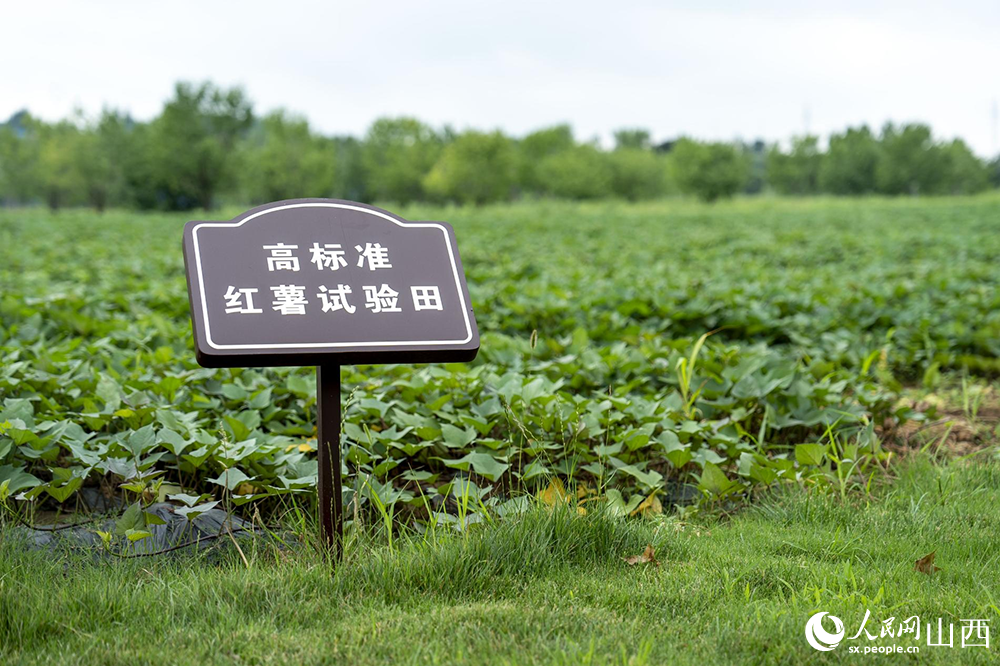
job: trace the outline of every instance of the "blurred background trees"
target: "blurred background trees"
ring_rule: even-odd
[[[633,201],[658,198],[668,193],[670,188],[665,159],[647,148],[637,147],[619,147],[605,156],[610,172],[610,190],[617,197]]]
[[[743,188],[749,178],[750,164],[748,156],[738,147],[730,144],[714,142],[710,143],[700,142],[687,138],[683,138],[676,142],[670,154],[672,174],[682,192],[695,195],[705,201],[711,202],[721,198],[733,196]]]
[[[254,120],[251,104],[241,89],[222,90],[207,82],[197,86],[181,82],[175,87],[174,97],[167,102],[162,113],[139,132],[135,146],[140,167],[132,184],[140,207],[179,210],[195,208],[211,209],[220,191],[236,186],[236,149],[238,142],[245,140]]]
[[[576,143],[570,126],[564,124],[538,130],[529,134],[522,139],[519,146],[520,158],[517,182],[522,192],[539,193],[543,190],[540,173],[540,163],[546,158],[568,150],[574,147]]]
[[[297,197],[330,197],[401,204],[422,200],[476,205],[522,198],[617,199],[640,201],[680,193],[711,201],[740,194],[775,193],[786,195],[936,195],[969,194],[1000,186],[1000,158],[988,162],[975,155],[961,139],[942,141],[925,124],[887,124],[877,133],[866,126],[848,128],[827,138],[801,135],[787,144],[706,142],[685,138],[655,144],[648,129],[629,127],[614,132],[614,148],[606,148],[598,140],[579,141],[567,124],[543,128],[517,139],[496,131],[436,129],[412,117],[378,118],[363,137],[325,136],[315,131],[306,119],[280,109],[258,118],[246,93],[240,88],[223,88],[207,83],[178,83],[159,115],[144,123],[112,108],[91,119],[78,112],[63,120],[47,123],[22,110],[0,125],[0,205],[46,205],[55,210],[68,206],[113,207],[172,210],[211,208],[219,203],[252,204]]]
[[[611,194],[611,176],[610,167],[604,155],[597,147],[587,144],[579,144],[551,154],[538,162],[537,173],[539,189],[535,193],[560,198],[584,200],[583,199],[605,198]]]
[[[326,197],[334,189],[337,157],[334,140],[313,133],[306,120],[279,110],[267,115],[249,131],[236,156],[238,188],[242,198],[249,203],[256,204],[299,197]]]
[[[780,194],[804,195],[814,194],[820,191],[819,176],[823,157],[818,145],[819,139],[815,136],[793,137],[790,153],[783,152],[776,146],[769,151],[766,162],[766,181]]]
[[[39,131],[41,123],[36,122],[26,110],[15,114],[4,124],[0,127],[0,199],[15,204],[29,203],[40,194],[40,168]]]
[[[367,195],[376,200],[391,201],[403,204],[424,198],[423,180],[437,161],[443,146],[443,140],[432,128],[413,118],[384,118],[376,120],[368,131],[362,147],[362,165],[366,178]]]
[[[876,172],[881,156],[881,150],[877,139],[865,125],[858,128],[849,128],[843,133],[831,135],[827,152],[821,159],[819,179],[822,191],[839,195],[864,195],[876,191]]]
[[[517,156],[513,142],[499,131],[487,134],[475,131],[468,131],[458,136],[443,149],[440,157],[423,181],[425,191],[433,198],[475,204],[482,204],[510,199],[517,172]]]

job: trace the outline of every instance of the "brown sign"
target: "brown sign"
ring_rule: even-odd
[[[352,202],[320,199],[304,199],[272,203],[249,211],[228,222],[189,222],[184,229],[184,253],[198,363],[210,367],[304,366],[330,364],[470,361],[479,349],[479,336],[452,227],[444,222],[409,222],[375,207]]]
[[[338,559],[342,554],[343,517],[340,451],[340,365],[364,363],[457,362],[474,360],[479,348],[479,336],[452,227],[444,222],[408,222],[381,209],[353,202],[321,199],[281,201],[255,208],[228,222],[190,222],[185,226],[183,244],[197,361],[207,367],[317,366],[318,503],[322,543]]]

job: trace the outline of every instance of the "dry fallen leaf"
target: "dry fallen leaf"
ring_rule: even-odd
[[[632,565],[651,563],[658,567],[660,563],[656,560],[653,546],[650,543],[644,550],[642,554],[623,558],[623,559],[627,564]]]
[[[631,513],[630,516],[634,516],[640,514],[645,517],[658,514],[662,514],[662,504],[657,496],[658,495],[654,492],[640,503]]]
[[[915,561],[915,570],[929,575],[941,569],[933,564],[936,556],[936,551],[932,551],[932,552]]]
[[[558,503],[563,503],[568,502],[568,496],[560,478],[553,478],[547,488],[538,492],[538,497],[542,502],[548,506],[554,506]]]

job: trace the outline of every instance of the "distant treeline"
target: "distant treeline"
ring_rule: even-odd
[[[76,117],[46,124],[22,110],[0,126],[0,203],[7,205],[43,203],[52,208],[80,206],[175,210],[212,207],[223,201],[258,203],[296,197],[332,197],[363,201],[484,203],[530,197],[650,199],[678,193],[695,195],[706,200],[771,190],[784,194],[892,195],[972,193],[1000,185],[1000,161],[983,162],[961,140],[937,141],[926,124],[887,125],[877,133],[864,126],[831,135],[824,152],[815,136],[796,138],[787,152],[776,145],[708,142],[684,138],[656,145],[644,129],[616,131],[614,150],[575,140],[570,126],[560,124],[517,139],[498,132],[438,130],[410,117],[376,119],[363,138],[320,135],[302,118],[280,110],[258,118],[242,89],[180,83],[158,117],[144,123],[111,109],[94,118]]]

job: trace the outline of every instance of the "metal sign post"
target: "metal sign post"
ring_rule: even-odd
[[[341,409],[340,397],[340,366],[333,364],[316,367],[317,383],[317,424],[318,476],[317,487],[322,545],[339,561],[342,554],[343,526],[340,431]]]
[[[444,222],[410,222],[380,209],[355,202],[321,199],[301,199],[266,204],[225,222],[189,222],[184,228],[184,254],[197,362],[206,367],[316,366],[317,370],[317,399],[318,495],[323,546],[340,557],[343,518],[340,470],[340,365],[348,364],[462,362],[474,360],[479,348],[479,336],[453,229]]]

